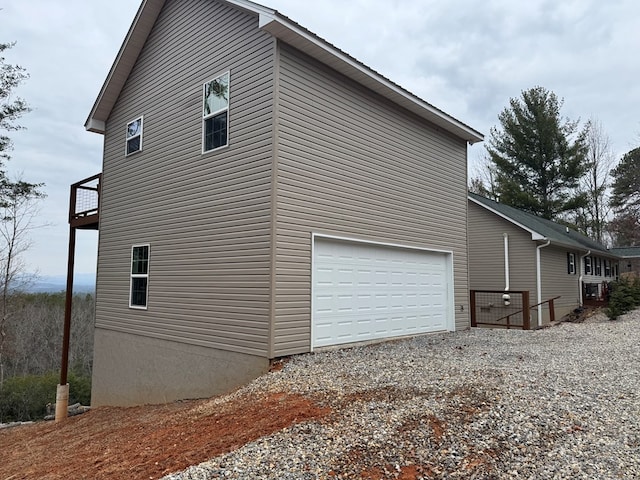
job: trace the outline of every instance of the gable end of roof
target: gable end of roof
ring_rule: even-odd
[[[300,50],[349,78],[430,122],[439,128],[471,144],[484,140],[482,134],[404,89],[293,21],[271,9],[247,0],[219,0],[244,11],[257,15],[259,20],[259,28]],[[84,125],[87,130],[104,134],[106,121],[165,3],[165,0],[144,0],[139,9]]]

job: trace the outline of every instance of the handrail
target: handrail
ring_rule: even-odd
[[[540,304],[533,305],[529,308],[532,309],[540,305],[542,305],[548,302],[552,302],[560,298],[561,298],[560,294],[559,296],[554,297],[550,299],[539,303]]]
[[[555,318],[554,301],[562,297],[561,296],[557,296],[552,298],[531,306],[527,310],[531,310],[535,308],[540,305],[544,305],[545,303],[549,303],[550,318],[550,322],[554,322]],[[506,318],[507,320],[507,327],[509,327],[509,321],[510,317],[516,315],[525,311],[524,308],[520,310],[495,320],[496,323]],[[530,329],[523,326],[524,330]]]

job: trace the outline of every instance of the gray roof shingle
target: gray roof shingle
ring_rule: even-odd
[[[589,250],[593,253],[597,253],[612,257],[618,257],[619,253],[609,250],[603,245],[568,227],[523,211],[510,206],[499,203],[476,194],[469,192],[469,199],[477,204],[495,212],[509,220],[513,223],[517,224],[545,239],[550,240],[552,244],[557,244],[582,250]]]

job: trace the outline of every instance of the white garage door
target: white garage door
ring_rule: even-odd
[[[312,346],[318,347],[452,329],[452,302],[448,294],[452,285],[449,263],[450,254],[384,246],[366,243],[342,241],[316,237],[314,241]]]

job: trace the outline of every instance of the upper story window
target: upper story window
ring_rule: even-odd
[[[611,275],[611,264],[610,260],[606,259],[604,261],[604,265],[605,275],[606,277],[610,277]]]
[[[589,275],[592,274],[592,257],[588,256],[584,258],[584,270],[585,274]]]
[[[204,84],[203,89],[203,152],[211,151],[228,145],[229,101],[229,89],[230,73],[227,72]]]
[[[595,268],[595,275],[600,276],[602,275],[602,260],[600,257],[596,257],[594,260]]]
[[[136,245],[132,247],[131,264],[130,293],[130,308],[147,309],[148,289],[149,265],[149,245]]]
[[[142,150],[142,140],[143,120],[142,116],[138,118],[127,124],[126,133],[126,155],[132,154]]]
[[[575,274],[576,272],[575,253],[567,253],[567,270],[568,274]]]

